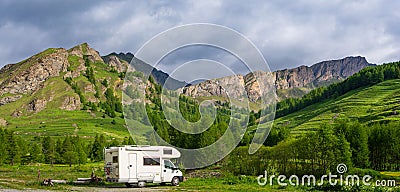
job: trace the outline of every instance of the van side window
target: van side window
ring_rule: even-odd
[[[144,164],[142,165],[160,165],[160,158],[148,158],[144,157],[143,160]]]
[[[172,149],[163,149],[163,154],[166,155],[172,155]]]
[[[113,156],[112,161],[114,163],[118,163],[118,156]]]

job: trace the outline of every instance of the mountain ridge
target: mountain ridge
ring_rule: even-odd
[[[218,96],[227,97],[227,89],[231,89],[233,97],[237,98],[247,93],[250,101],[256,102],[261,98],[260,90],[260,86],[255,79],[255,75],[267,81],[272,81],[265,72],[260,71],[243,75],[237,75],[208,80],[194,85],[189,85],[185,82],[179,81],[172,78],[165,72],[155,69],[150,65],[134,57],[133,53],[112,53],[105,56],[100,56],[99,52],[92,48],[86,43],[68,49],[60,48],[50,48],[27,59],[15,64],[9,64],[0,69],[0,105],[2,105],[13,102],[21,98],[23,94],[27,94],[32,93],[42,88],[45,81],[50,78],[58,76],[75,78],[87,73],[86,60],[95,63],[104,63],[109,66],[107,70],[123,73],[127,70],[130,62],[135,69],[142,72],[151,70],[151,74],[158,83],[171,90],[182,88],[185,95],[193,97],[197,97]],[[314,88],[342,80],[368,66],[373,66],[364,57],[358,56],[356,57],[347,57],[343,59],[326,61],[319,62],[309,67],[303,65],[297,68],[280,70],[271,73],[275,80],[266,84],[274,84],[277,89],[278,98],[282,99],[290,97],[301,96]],[[95,92],[95,87],[92,85],[84,85],[83,89],[85,93],[90,92]],[[89,102],[96,102],[99,100],[92,96],[88,96]],[[68,100],[78,106],[77,98],[68,98]],[[78,107],[63,106],[64,108],[73,109]],[[123,85],[119,82],[114,89]],[[238,84],[231,84],[234,78]],[[244,85],[244,92],[239,88]]]
[[[314,64],[309,67],[304,65],[291,69],[285,69],[272,72],[270,77],[275,78],[267,80],[272,82],[277,90],[278,99],[280,100],[292,97],[300,97],[307,93],[312,89],[330,84],[336,82],[341,81],[364,68],[370,66],[376,66],[373,64],[369,64],[365,57],[357,56],[355,57],[352,56],[341,59],[324,61]],[[245,75],[239,75],[223,77],[218,79],[205,81],[198,84],[185,87],[183,91],[185,95],[193,97],[221,96],[226,97],[226,94],[221,94],[220,90],[235,89],[240,85],[231,85],[235,78],[240,78],[241,86],[244,86],[249,96],[250,101],[257,102],[261,96],[260,84],[259,86],[256,80],[255,82],[253,72]],[[243,93],[241,91],[240,94],[229,95],[235,99],[239,99]],[[267,72],[258,72],[258,77],[265,78]]]
[[[138,71],[145,73],[147,73],[151,72],[151,74],[154,78],[156,82],[162,85],[166,88],[170,90],[175,90],[179,88],[183,87],[187,84],[186,82],[177,80],[169,76],[169,74],[157,69],[146,63],[137,58],[131,53],[130,52],[126,53],[118,53],[118,54],[114,52],[102,57],[106,64],[110,57],[116,57],[120,59],[121,60],[125,61],[133,67]]]

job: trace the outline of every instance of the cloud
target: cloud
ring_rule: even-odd
[[[397,23],[400,19],[400,14],[397,10],[400,5],[399,1],[380,1],[376,0],[354,1],[335,0],[331,1],[306,0],[296,1],[264,1],[260,0],[248,1],[158,1],[55,1],[48,0],[34,1],[15,1],[7,0],[0,3],[0,66],[10,63],[15,63],[49,47],[70,47],[83,42],[87,42],[101,53],[106,54],[113,52],[135,52],[149,39],[160,32],[179,25],[193,23],[214,23],[229,27],[245,35],[258,47],[268,62],[272,70],[296,67],[302,64],[309,65],[324,60],[341,58],[351,55],[361,55],[366,57],[370,62],[379,64],[385,62],[400,60],[400,47],[398,43],[400,39],[400,27]],[[222,57],[220,53],[207,50],[194,50],[185,52],[185,58],[177,53],[175,58],[171,57],[162,69],[168,71],[168,65],[175,67],[179,62],[193,58],[226,58],[227,63],[232,61],[227,57]],[[234,63],[229,66],[239,73],[246,71]]]

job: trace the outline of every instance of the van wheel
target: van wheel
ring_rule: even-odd
[[[129,183],[125,183],[126,187],[131,188],[133,187],[133,185]]]
[[[141,188],[146,186],[146,182],[144,181],[139,181],[138,183],[138,187],[140,187]]]
[[[173,177],[172,181],[171,182],[172,185],[174,186],[178,186],[180,181],[178,177]]]

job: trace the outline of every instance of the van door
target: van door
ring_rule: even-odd
[[[169,160],[163,160],[162,169],[162,182],[171,182],[172,180],[174,171],[173,168],[175,168],[174,164]]]
[[[129,178],[137,178],[137,154],[136,154],[133,153],[128,155],[129,161],[128,160],[129,164],[128,166],[129,172]]]

